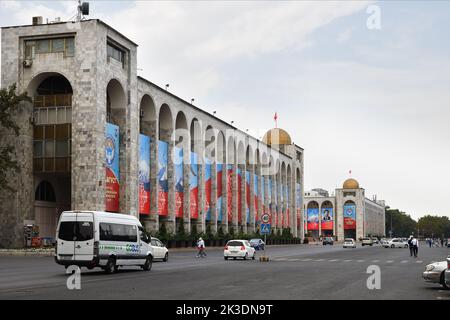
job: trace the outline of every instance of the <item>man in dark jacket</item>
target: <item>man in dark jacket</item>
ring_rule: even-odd
[[[412,257],[414,253],[414,247],[412,243],[413,237],[411,234],[408,240],[408,244],[410,252],[410,256]]]

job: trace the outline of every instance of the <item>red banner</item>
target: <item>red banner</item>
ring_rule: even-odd
[[[233,201],[233,197],[232,178],[233,170],[231,165],[228,165],[227,168],[227,209],[228,221],[228,225],[231,226],[232,222],[232,217],[233,209],[232,205]]]
[[[113,212],[119,212],[119,188],[120,186],[113,172],[110,168],[106,168],[106,175],[105,198],[105,205],[106,211]]]
[[[182,218],[183,216],[183,208],[184,196],[184,192],[175,192],[175,213],[177,218]]]
[[[242,178],[241,173],[239,168],[238,170],[238,175],[237,173],[238,182],[237,191],[238,213],[238,223],[241,224],[242,222]]]

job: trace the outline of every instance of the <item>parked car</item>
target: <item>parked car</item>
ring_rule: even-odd
[[[389,240],[385,238],[383,238],[380,240],[380,244],[383,246],[389,242]]]
[[[447,257],[447,270],[445,271],[444,282],[448,288],[449,286],[450,288],[450,255],[448,256]]]
[[[265,244],[263,240],[261,239],[251,239],[249,242],[251,246],[257,250],[264,250],[265,246]]]
[[[167,262],[169,253],[167,248],[159,239],[151,237],[151,246],[153,250],[154,259],[160,259],[165,262]]]
[[[382,245],[386,248],[408,248],[408,243],[403,241],[399,238],[394,238],[392,239]]]
[[[373,242],[374,243],[372,239],[368,237],[364,237],[363,239],[362,237],[362,246],[364,246],[368,245],[373,246]]]
[[[447,261],[443,261],[439,262],[434,262],[426,266],[426,268],[422,275],[423,278],[426,282],[435,283],[441,284],[445,289],[450,289],[448,288],[450,287],[445,284],[445,270],[447,269],[448,265]]]
[[[344,241],[343,248],[356,248],[356,243],[354,239],[350,238],[346,238]]]
[[[236,261],[236,258],[241,258],[245,260],[249,258],[255,259],[255,254],[256,250],[250,245],[249,241],[245,240],[229,240],[224,248],[224,259],[228,261],[228,258],[232,258]]]
[[[326,244],[333,245],[334,243],[334,238],[332,237],[324,237],[323,241],[323,245],[328,245]]]
[[[94,211],[66,211],[61,214],[57,228],[57,242],[55,256],[55,262],[66,267],[73,265],[82,266],[89,268],[100,267],[107,273],[114,273],[119,266],[130,265],[136,265],[147,271],[151,270],[153,258],[153,251],[150,245],[150,238],[144,230],[139,220],[131,215]]]

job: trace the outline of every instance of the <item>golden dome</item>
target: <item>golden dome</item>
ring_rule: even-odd
[[[264,136],[262,141],[268,145],[273,145],[271,144],[278,145],[288,145],[292,144],[292,141],[290,136],[285,130],[278,128],[274,128],[270,130],[269,130]]]
[[[352,178],[350,178],[345,181],[343,185],[343,189],[357,189],[361,188],[359,186],[359,182]]]

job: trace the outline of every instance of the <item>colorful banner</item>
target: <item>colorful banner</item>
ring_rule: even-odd
[[[205,221],[211,221],[211,191],[212,183],[211,179],[212,173],[212,163],[210,159],[205,158],[205,173],[204,177],[205,195],[205,211],[206,215],[205,217]]]
[[[319,209],[317,208],[308,208],[307,211],[307,227],[308,231],[317,230],[319,230]]]
[[[158,214],[161,216],[168,216],[168,171],[168,143],[163,141],[158,141]]]
[[[251,200],[250,177],[250,172],[246,170],[245,175],[246,185],[245,189],[246,193],[246,223],[250,223],[250,210]]]
[[[284,187],[282,184],[279,184],[280,203],[279,206],[279,224],[280,228],[283,228],[284,226],[284,211],[285,213]]]
[[[333,230],[333,219],[334,221],[333,214],[333,208],[322,208],[321,217],[321,229],[324,230]]]
[[[270,224],[271,223],[272,224],[273,211],[272,194],[272,179],[270,178],[268,178],[268,191],[267,189],[268,197],[268,212],[270,216],[271,220]]]
[[[301,199],[302,199],[301,189],[301,185],[297,183],[296,186],[296,208],[297,228],[300,228],[301,220],[301,211],[302,203]]]
[[[216,203],[217,213],[217,223],[221,223],[223,219],[223,207],[222,209],[223,203],[222,193],[223,177],[223,166],[221,163],[217,163],[216,168],[216,189],[217,199]]]
[[[356,206],[353,204],[346,204],[348,205],[344,205],[344,229],[347,230],[351,230],[356,229]]]
[[[139,181],[139,213],[142,215],[150,215],[150,145],[151,141],[150,137],[140,134],[139,137],[139,173],[138,177]]]
[[[290,211],[289,192],[290,194],[289,186],[286,186],[286,198],[285,196],[286,202],[286,210],[285,227],[288,228],[289,228],[290,224]]]
[[[174,151],[174,162],[175,184],[175,214],[176,218],[182,218],[184,211],[183,207],[184,199],[184,189],[183,176],[184,172],[183,165],[183,149],[175,146]]]
[[[191,156],[190,171],[189,185],[190,189],[190,217],[193,219],[198,219],[198,155],[195,153],[191,152]]]
[[[266,204],[266,200],[265,195],[266,197],[265,191],[266,189],[265,184],[265,180],[264,176],[261,176],[261,200],[262,208],[261,210],[262,214],[266,214],[267,212]],[[257,223],[259,223],[259,219],[258,218]]]
[[[258,179],[258,177],[255,173],[254,176],[254,209],[255,223],[258,223],[258,214],[259,208],[258,204],[259,200]]]
[[[233,186],[232,184],[233,166],[229,164],[227,166],[227,211],[228,225],[231,226],[232,224],[233,204]]]
[[[238,182],[237,191],[238,213],[238,223],[241,224],[242,222],[242,176],[241,169],[239,168],[237,168],[237,178]]]
[[[113,124],[108,123],[106,124],[105,147],[106,177],[105,190],[105,210],[111,212],[119,212],[119,192],[120,188],[119,163],[119,127]]]

